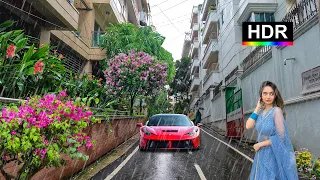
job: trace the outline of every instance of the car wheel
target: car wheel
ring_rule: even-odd
[[[145,151],[145,149],[139,145],[139,150],[141,151]]]

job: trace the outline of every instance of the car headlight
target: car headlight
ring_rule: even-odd
[[[199,129],[195,128],[190,132],[188,133],[190,136],[194,136],[198,130]]]
[[[144,133],[148,136],[152,135],[151,134],[147,129],[145,126],[143,129],[142,129]]]

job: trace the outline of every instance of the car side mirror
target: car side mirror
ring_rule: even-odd
[[[141,123],[137,123],[138,128],[139,127],[142,127],[144,125]]]
[[[199,127],[203,125],[200,123],[197,124],[198,128]]]

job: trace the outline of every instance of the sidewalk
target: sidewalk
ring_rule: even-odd
[[[136,144],[139,139],[139,132],[132,137],[114,149],[110,152],[106,154],[93,163],[86,167],[81,171],[69,178],[67,179],[82,180],[87,180],[92,178],[107,166],[116,161],[120,158]]]

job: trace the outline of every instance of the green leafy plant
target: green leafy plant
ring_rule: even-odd
[[[148,103],[148,117],[150,117],[156,114],[167,113],[169,112],[169,102],[167,98],[167,94],[168,95],[166,91],[161,91],[158,95],[150,99]]]
[[[171,82],[174,76],[175,71],[173,58],[171,53],[166,50],[162,47],[163,41],[164,43],[165,38],[158,33],[153,31],[151,27],[140,27],[137,29],[134,24],[126,23],[120,24],[111,24],[107,29],[104,35],[101,36],[101,44],[100,46],[106,49],[107,58],[105,62],[101,62],[105,70],[108,66],[107,65],[108,60],[114,57],[119,54],[123,53],[126,54],[134,49],[137,53],[142,51],[154,57],[158,60],[167,63],[168,68],[167,71],[168,76],[166,81]]]
[[[65,74],[69,71],[64,68],[64,59],[61,54],[51,53],[52,51],[48,45],[44,45],[38,49],[33,45],[28,45],[28,39],[21,30],[10,31],[6,32],[5,30],[14,24],[12,21],[6,21],[0,25],[0,90],[1,96],[24,99],[28,96],[31,96],[37,94],[42,95],[51,92],[55,92],[58,90],[55,88],[60,86],[61,82],[65,81]]]
[[[216,10],[216,7],[214,5],[210,5],[209,10]]]

